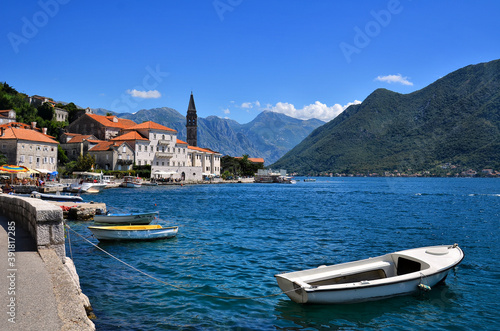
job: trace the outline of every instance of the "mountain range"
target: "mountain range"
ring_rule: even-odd
[[[410,172],[449,168],[474,169],[480,170],[486,168],[500,169],[500,59],[490,62],[467,66],[451,73],[420,90],[407,94],[401,94],[384,89],[377,89],[360,104],[351,106],[333,120],[318,128],[271,166],[303,174],[313,174],[321,172],[361,173],[389,171]]]
[[[326,123],[316,119],[304,120],[296,119],[283,114],[269,111],[262,111],[255,119],[248,123],[241,124],[233,120],[212,116],[205,118],[198,117],[198,146],[220,152],[224,155],[237,156],[247,155],[254,158],[263,158],[266,165],[275,162],[288,151],[299,143],[315,129]],[[141,123],[145,121],[152,121],[168,127],[177,130],[179,139],[186,140],[186,117],[176,110],[168,107],[144,109],[134,113],[114,113],[108,110],[100,108],[93,109],[94,113],[102,115],[110,113],[118,117],[132,120],[137,123]]]

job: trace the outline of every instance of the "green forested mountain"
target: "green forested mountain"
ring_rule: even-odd
[[[360,104],[351,106],[335,119],[313,131],[309,136],[270,167],[283,168],[304,174],[324,172],[357,173],[392,171],[406,172],[428,170],[439,171],[445,163],[455,166],[459,169],[475,169],[492,168],[500,171],[500,59],[491,62],[468,66],[451,73],[419,91],[404,95],[384,89],[377,89]]]

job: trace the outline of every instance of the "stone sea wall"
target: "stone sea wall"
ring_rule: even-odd
[[[37,250],[45,265],[51,277],[54,294],[58,308],[59,316],[63,322],[63,330],[95,330],[95,326],[88,316],[93,316],[92,308],[87,296],[82,293],[77,272],[72,260],[65,256],[65,241],[63,215],[61,208],[40,199],[16,196],[5,194],[0,194],[0,213],[10,220],[15,221],[17,225],[27,230],[36,243]]]

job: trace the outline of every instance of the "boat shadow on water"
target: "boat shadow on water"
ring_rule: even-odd
[[[399,315],[401,319],[401,323],[406,323],[406,325],[412,325],[413,321],[406,320],[407,315],[410,319],[414,315],[416,311],[423,314],[439,316],[441,312],[455,305],[457,310],[460,309],[459,305],[460,295],[445,283],[440,283],[427,292],[423,291],[410,295],[396,297],[375,301],[347,304],[324,305],[316,304],[298,304],[291,301],[284,297],[275,305],[275,315],[278,320],[284,320],[288,323],[292,323],[302,328],[320,328],[325,325],[334,326],[341,328],[347,327],[354,328],[372,327],[378,325],[378,320],[384,319],[388,316],[392,316],[391,319]]]

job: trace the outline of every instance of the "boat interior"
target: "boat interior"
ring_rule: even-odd
[[[350,266],[350,263],[346,264],[342,268],[341,265],[332,266],[333,270],[330,270],[324,273],[318,273],[312,278],[305,282],[311,286],[321,286],[342,284],[376,280],[381,279],[404,275],[424,270],[430,267],[427,263],[410,257],[396,254],[391,254],[385,259],[372,262],[368,262]],[[330,269],[330,267],[324,267],[326,268]]]

